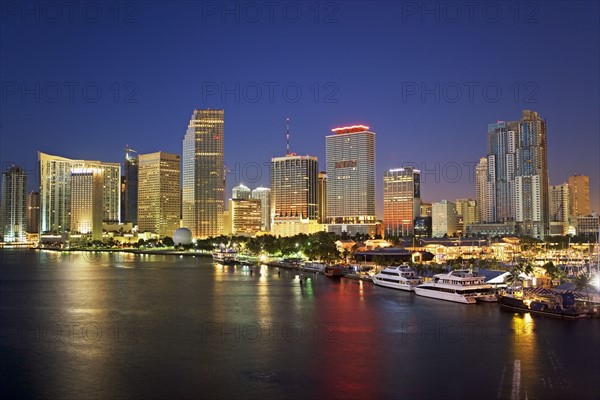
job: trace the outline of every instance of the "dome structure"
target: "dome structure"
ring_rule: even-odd
[[[192,243],[192,232],[187,228],[179,228],[174,232],[173,236],[173,240],[176,246],[177,245],[188,245]]]

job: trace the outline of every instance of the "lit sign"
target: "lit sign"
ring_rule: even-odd
[[[368,131],[369,127],[364,125],[352,125],[354,126],[350,126],[334,128],[331,131],[337,134],[354,133]]]

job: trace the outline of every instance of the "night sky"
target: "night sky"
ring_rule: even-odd
[[[0,160],[3,170],[15,162],[30,170],[30,189],[37,188],[37,151],[73,158],[123,162],[125,144],[142,153],[163,151],[181,154],[183,137],[194,108],[223,108],[225,112],[225,160],[229,169],[227,190],[241,182],[252,188],[268,184],[270,158],[285,154],[285,117],[291,118],[291,148],[295,153],[316,155],[324,171],[325,139],[333,127],[363,123],[377,133],[377,210],[382,215],[382,171],[408,163],[422,168],[424,202],[475,196],[473,166],[487,151],[487,124],[500,120],[518,120],[523,109],[537,110],[547,121],[550,184],[561,184],[573,172],[590,175],[591,210],[600,211],[599,181],[600,3],[595,1],[483,2],[471,9],[468,2],[274,2],[271,10],[266,2],[78,2],[28,3],[0,2],[0,79],[2,83],[0,105]]]

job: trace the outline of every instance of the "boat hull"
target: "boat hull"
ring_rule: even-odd
[[[389,282],[383,281],[373,277],[372,281],[376,285],[383,287],[399,290],[414,292],[414,286],[408,284]]]
[[[500,305],[502,309],[513,312],[527,313],[555,318],[567,319],[571,320],[588,318],[591,316],[587,313],[578,313],[550,311],[542,310],[538,310],[532,309],[526,306],[521,299],[519,299],[507,296],[502,296],[500,299]]]
[[[413,289],[417,295],[430,298],[448,301],[464,304],[474,304],[477,302],[473,297],[469,297],[454,293],[443,292],[435,290],[417,287]]]

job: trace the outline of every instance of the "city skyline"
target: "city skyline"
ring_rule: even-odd
[[[540,3],[532,21],[526,21],[523,9],[517,22],[507,4],[498,23],[487,22],[479,15],[473,23],[464,19],[456,23],[437,16],[403,15],[402,4],[354,2],[338,4],[339,10],[331,18],[337,22],[325,23],[325,10],[315,24],[312,11],[305,7],[302,20],[295,24],[285,20],[252,22],[204,15],[201,5],[171,6],[155,2],[140,4],[135,23],[115,24],[106,8],[103,21],[93,24],[80,21],[78,35],[71,35],[73,24],[27,23],[9,15],[2,27],[2,99],[0,133],[0,160],[3,166],[16,163],[31,172],[28,190],[37,190],[35,150],[77,158],[122,162],[122,149],[126,144],[143,153],[159,150],[181,154],[180,137],[194,108],[226,109],[228,118],[226,139],[227,192],[241,182],[251,186],[268,186],[268,160],[285,149],[285,117],[292,119],[291,144],[295,152],[325,159],[322,138],[331,128],[346,123],[366,124],[379,134],[376,171],[377,215],[383,217],[381,186],[383,171],[410,163],[423,171],[422,199],[429,202],[446,198],[475,197],[471,170],[485,151],[488,124],[499,119],[512,119],[524,109],[534,109],[547,119],[549,182],[557,185],[573,174],[590,175],[591,210],[600,211],[598,89],[599,49],[597,4],[581,3],[576,8],[560,2]],[[189,38],[211,32],[212,39],[201,54],[189,54]],[[165,6],[182,22],[173,26],[164,22]],[[94,58],[73,57],[90,49],[94,48]],[[94,88],[102,89],[102,98],[94,103]],[[297,102],[293,91],[299,87],[303,93]],[[499,100],[492,96],[497,86],[502,90]],[[73,82],[73,101],[69,97],[69,82]],[[55,100],[56,84],[63,96]],[[523,38],[533,45],[521,47]],[[274,28],[286,35],[272,35]],[[578,99],[565,105],[564,98]],[[206,63],[208,53],[217,55]],[[457,87],[461,94],[455,102]]]

